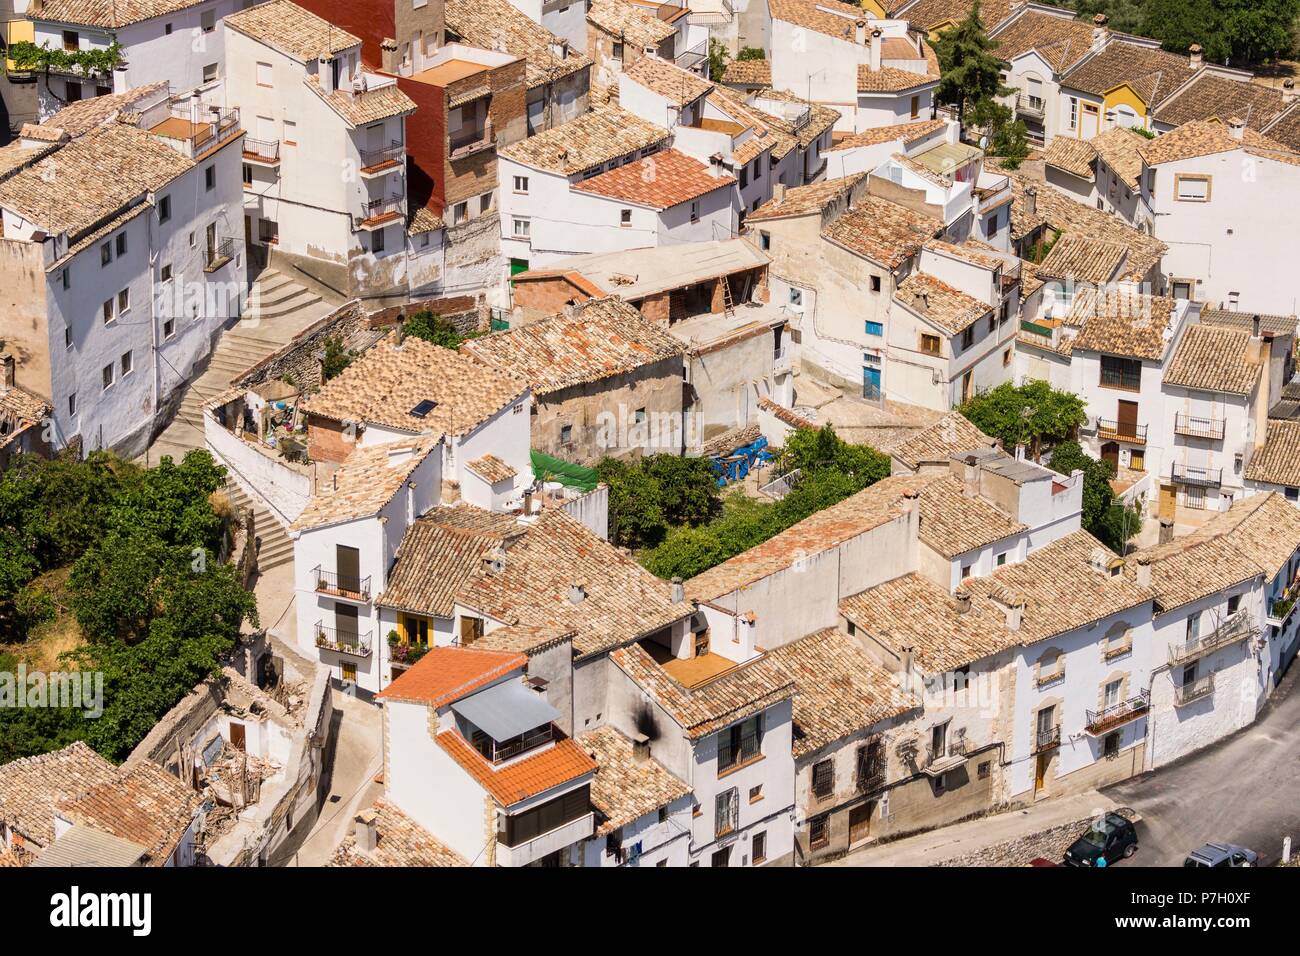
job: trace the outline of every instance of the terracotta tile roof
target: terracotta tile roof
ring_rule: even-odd
[[[488,454],[468,462],[466,467],[473,472],[491,484],[507,480],[516,476],[518,471],[495,455]]]
[[[505,540],[505,533],[454,527],[444,524],[440,519],[446,512],[464,510],[441,508],[413,522],[397,550],[395,563],[389,575],[387,588],[376,601],[380,606],[422,614],[453,617],[456,596],[472,577],[483,570],[485,561]]]
[[[466,861],[443,844],[390,801],[380,798],[364,813],[372,814],[378,836],[374,851],[366,852],[357,847],[354,832],[350,831],[326,865],[332,867],[457,867],[469,866]]]
[[[395,84],[369,89],[363,92],[356,92],[350,88],[338,89],[326,95],[311,78],[304,78],[305,84],[323,100],[328,106],[351,126],[355,128],[383,119],[415,112],[416,104]]]
[[[1235,138],[1224,121],[1209,119],[1189,122],[1142,145],[1139,151],[1146,163],[1153,166],[1207,155],[1244,149],[1255,155],[1287,154],[1276,158],[1293,163],[1300,159],[1280,143],[1250,128],[1242,129],[1242,139]]]
[[[102,95],[70,104],[61,109],[44,121],[43,126],[64,131],[74,139],[95,128],[113,121],[124,111],[131,111],[140,101],[164,94],[168,89],[168,81],[161,81],[148,85],[134,88],[122,93]]]
[[[926,273],[915,272],[899,283],[893,296],[893,300],[951,335],[958,334],[992,311],[992,307]]]
[[[765,204],[747,216],[746,223],[773,219],[800,216],[822,211],[833,202],[847,195],[854,186],[868,174],[859,173],[850,176],[824,180],[812,184],[786,189],[782,198]]]
[[[423,657],[375,696],[378,700],[424,704],[436,710],[527,666],[527,657],[521,654],[460,646],[435,646],[429,648]]]
[[[674,802],[690,796],[692,790],[656,761],[649,758],[639,762],[634,756],[632,741],[611,726],[605,726],[578,736],[576,742],[599,766],[591,788],[591,801],[602,817],[597,827],[596,835],[604,835]]]
[[[640,50],[648,46],[657,46],[663,41],[676,35],[676,30],[672,25],[651,15],[642,8],[622,0],[593,0],[587,11],[587,21],[605,32],[632,44]]]
[[[1154,597],[1154,591],[1140,587],[1122,573],[1114,577],[1093,570],[1091,563],[1094,556],[1107,563],[1118,560],[1117,556],[1086,531],[1076,531],[1032,552],[1024,562],[1006,565],[987,577],[968,578],[963,586],[976,600],[1012,597],[1025,601],[1022,623],[1015,635],[1021,645],[1029,645],[1094,623],[1106,617],[1143,604]]]
[[[1072,175],[1090,182],[1094,180],[1095,176],[1093,165],[1097,158],[1097,151],[1090,141],[1059,135],[1053,138],[1043,153],[1043,158],[1046,165],[1062,170]]]
[[[835,628],[827,628],[768,652],[767,661],[796,685],[793,709],[794,728],[793,755],[799,760],[823,747],[919,707],[920,700],[903,690],[896,678],[867,655],[856,642]]]
[[[1109,283],[1115,279],[1124,265],[1128,252],[1127,247],[1121,244],[1074,234],[1061,236],[1037,268],[1038,275],[1053,279],[1066,279],[1098,285]]]
[[[985,434],[959,412],[951,411],[907,439],[892,450],[891,455],[909,468],[916,469],[925,464],[947,464],[952,455],[961,452],[995,447],[996,440]]]
[[[1171,357],[1163,377],[1163,383],[1187,388],[1242,395],[1251,395],[1259,381],[1263,365],[1249,362],[1250,331],[1195,324],[1186,328]]]
[[[193,162],[145,131],[119,123],[96,128],[0,184],[0,205],[10,208],[53,233],[68,233],[70,242],[75,243],[86,233],[95,231],[104,220],[121,214],[130,205],[138,205],[147,192],[159,190],[195,166]]]
[[[522,758],[497,768],[469,745],[457,730],[448,730],[437,734],[433,739],[504,808],[595,772],[598,766],[573,739],[562,739],[540,753]]]
[[[921,521],[920,540],[941,556],[949,559],[1027,531],[1027,526],[1014,520],[985,498],[964,496],[962,481],[949,473],[929,483],[921,490],[920,505]]]
[[[1122,127],[1115,127],[1093,138],[1090,142],[1103,162],[1113,170],[1130,189],[1137,189],[1143,165],[1140,150],[1149,141],[1140,135]]]
[[[1163,613],[1185,605],[1229,586],[1261,576],[1268,580],[1283,570],[1300,543],[1300,512],[1280,494],[1273,492],[1237,500],[1228,511],[1217,514],[1194,532],[1164,544],[1141,550],[1132,555],[1128,567],[1129,575],[1135,578],[1137,559],[1150,561],[1152,585],[1158,596],[1158,610]],[[1270,434],[1275,423],[1269,422]]]
[[[305,62],[336,54],[362,43],[361,39],[334,25],[290,0],[272,0],[228,14],[222,19],[226,28],[233,29],[301,62]]]
[[[1062,87],[1102,96],[1120,85],[1126,84],[1151,108],[1156,108],[1192,76],[1188,56],[1170,53],[1159,48],[1141,45],[1114,38],[1097,54],[1083,61],[1065,73],[1060,82]]]
[[[793,129],[791,124],[781,121],[746,102],[746,96],[739,91],[723,86],[715,88],[708,101],[711,105],[730,117],[738,124],[751,130],[752,134],[732,150],[732,162],[738,167],[750,162],[770,150],[773,159],[779,159],[789,153],[796,145],[796,138],[788,132]]]
[[[643,55],[630,67],[623,70],[624,74],[639,84],[664,98],[671,104],[680,108],[705,96],[714,89],[714,85],[693,72],[680,68],[673,63],[656,55]],[[614,0],[597,0],[603,2],[633,9],[631,5]],[[664,24],[670,35],[676,31]],[[653,19],[654,24],[663,22]],[[639,16],[646,16],[636,11]]]
[[[1068,16],[1063,17],[1027,9],[995,34],[996,52],[1000,58],[1008,61],[1034,49],[1058,73],[1068,70],[1090,51],[1093,41],[1091,24]]]
[[[962,611],[952,595],[920,574],[912,573],[894,579],[845,599],[839,606],[840,613],[853,624],[895,651],[912,648],[916,665],[927,674],[942,674],[973,663],[1015,645],[1016,635],[1008,629],[1006,616],[992,601],[982,600]]]
[[[1245,469],[1244,476],[1246,480],[1300,488],[1300,421],[1271,419],[1267,422],[1266,439],[1263,446],[1255,449]]]
[[[0,183],[27,167],[33,164],[58,147],[53,144],[49,144],[38,147],[24,147],[16,140],[0,148]]]
[[[876,127],[849,135],[833,145],[832,152],[861,147],[872,146],[895,141],[900,141],[906,146],[947,127],[946,120],[935,119],[895,125]]]
[[[891,16],[897,15],[916,27],[929,31],[949,21],[959,22],[969,16],[974,0],[917,0],[915,4],[907,5],[906,11],[899,11],[905,4],[896,2],[889,5]],[[1019,0],[985,0],[981,5],[981,21],[988,32],[1009,16],[1010,12],[1020,5]]]
[[[13,441],[26,429],[37,425],[53,411],[51,405],[34,393],[21,386],[9,387],[0,386],[0,448],[5,447]]]
[[[1291,150],[1300,151],[1300,100],[1289,106],[1286,110],[1269,125],[1265,131],[1269,137]]]
[[[596,654],[660,629],[688,616],[692,612],[687,602],[673,603],[670,584],[657,578],[617,548],[597,536],[560,508],[545,509],[520,538],[506,543],[504,566],[499,572],[486,568],[471,577],[457,595],[457,602],[507,625],[522,625],[548,628],[552,634],[572,633],[576,656]],[[570,600],[570,589],[575,585],[582,586],[585,595],[577,604]]]
[[[116,29],[157,17],[167,16],[197,5],[203,0],[43,0],[40,9],[32,8],[28,14],[31,20]]]
[[[445,222],[442,216],[435,210],[427,207],[421,207],[413,212],[408,221],[407,230],[408,235],[415,236],[440,230],[445,228]]]
[[[378,424],[415,433],[464,435],[502,409],[518,401],[527,389],[526,382],[508,372],[489,368],[466,355],[408,335],[399,347],[390,336],[364,353],[299,406],[303,411],[337,421]],[[420,418],[411,412],[424,400],[436,402],[436,407]]]
[[[572,175],[646,148],[664,144],[672,137],[668,130],[650,123],[631,113],[614,107],[605,107],[592,110],[571,121],[498,149],[499,155],[531,167],[568,175]]]
[[[936,84],[940,78],[938,72],[918,72],[890,66],[883,66],[873,71],[868,64],[859,64],[857,68],[857,83],[856,87],[858,92],[880,92],[897,93],[928,85]]]
[[[1253,313],[1207,308],[1201,309],[1200,320],[1201,325],[1209,325],[1250,331],[1253,327]],[[1265,335],[1286,335],[1295,336],[1297,332],[1297,318],[1293,315],[1275,315],[1261,314],[1261,332]]]
[[[836,504],[817,512],[764,542],[686,581],[687,595],[696,601],[711,601],[791,567],[800,560],[833,548],[904,515],[913,502],[905,495],[917,493],[929,479],[914,474],[888,477]]]
[[[718,190],[729,189],[736,181],[728,174],[713,175],[707,165],[674,149],[665,149],[572,185],[573,190],[660,210],[672,208]]]
[[[0,818],[9,828],[47,848],[54,838],[54,809],[61,801],[86,789],[112,780],[117,768],[83,742],[77,741],[59,750],[15,760],[0,766]]]
[[[778,135],[778,143],[773,149],[773,154],[778,160],[786,154],[790,147],[786,140],[791,140],[801,148],[806,148],[834,126],[842,114],[833,108],[817,103],[812,103],[789,92],[767,88],[754,91],[752,95],[755,100],[773,100],[797,105],[810,110],[809,120],[796,131],[794,127],[794,120],[771,114],[764,109],[753,107],[755,115],[759,115],[771,131]],[[739,99],[740,93],[722,86],[717,92],[734,100]]]
[[[349,521],[377,514],[402,489],[410,476],[423,460],[439,448],[440,438],[424,437],[380,444],[357,446],[334,472],[331,483],[319,488],[302,512],[289,526],[289,531],[301,531]]]
[[[770,86],[771,82],[771,65],[769,60],[734,60],[728,63],[721,82],[728,84]]]
[[[1173,312],[1177,305],[1174,299],[1133,292],[1120,288],[1107,290],[1083,289],[1076,292],[1068,321],[1082,327],[1074,342],[1074,350],[1087,350],[1160,362],[1169,343],[1165,333],[1170,329]]]
[[[857,206],[837,219],[821,232],[824,238],[890,269],[896,268],[908,259],[917,254],[925,241],[938,235],[943,228],[943,223],[875,196],[866,196]]]
[[[1034,216],[1028,216],[1025,189],[1034,183],[1021,174],[1003,170],[1012,182],[1013,203],[1011,224],[1013,237],[1019,241],[1039,225],[1046,224],[1058,233],[1079,235],[1122,244],[1128,248],[1125,271],[1119,278],[1126,281],[1139,281],[1145,278],[1148,272],[1159,264],[1167,249],[1164,243],[1128,225],[1119,218],[1069,198],[1059,191],[1038,183],[1036,195],[1036,211]]]
[[[758,400],[759,407],[770,412],[781,422],[795,428],[818,428],[816,423],[797,414],[793,410],[779,404],[766,396]],[[732,450],[726,449],[724,453]],[[732,447],[739,447],[738,444]]]
[[[474,646],[487,650],[507,651],[531,655],[573,639],[575,632],[565,628],[546,625],[529,625],[515,624],[496,628],[474,641]]]
[[[769,0],[768,8],[772,19],[778,19],[829,36],[854,42],[856,20],[868,20],[868,15],[858,6],[831,0]]]
[[[1261,130],[1283,113],[1287,106],[1282,90],[1246,79],[1226,76],[1204,69],[1178,93],[1164,102],[1154,115],[1156,121],[1175,126],[1198,120],[1217,118],[1224,121],[1234,116],[1241,118],[1249,128]]]
[[[593,63],[585,51],[564,45],[564,56],[557,56],[554,49],[560,42],[558,38],[506,0],[445,0],[445,17],[447,27],[471,45],[490,50],[503,46],[508,53],[525,58],[526,83],[530,90],[589,69]]]
[[[922,248],[932,252],[962,261],[989,271],[1003,270],[1016,262],[1015,258],[997,254],[997,250],[978,241],[969,238],[961,244],[956,244],[939,239],[928,240]]]
[[[58,806],[59,813],[70,821],[143,846],[148,851],[148,866],[163,866],[191,825],[200,807],[200,796],[174,776],[149,761],[145,760],[119,769],[111,779],[91,786],[75,797],[61,801]]]
[[[645,318],[638,310],[615,295],[607,298],[589,300],[575,307],[571,315],[562,314],[469,341],[461,347],[464,352],[494,367],[507,368],[526,379],[539,398],[581,384],[594,382],[682,355],[682,345],[663,325]]]
[[[674,681],[642,646],[633,644],[610,653],[610,660],[638,686],[652,697],[683,729],[689,739],[698,739],[794,696],[795,682],[764,656],[728,671],[708,682],[689,689]]]

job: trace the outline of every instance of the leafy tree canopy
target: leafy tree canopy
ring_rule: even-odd
[[[460,333],[452,322],[428,310],[424,310],[408,316],[404,324],[405,333],[448,349],[455,349],[466,340],[477,337],[477,333],[467,335]]]
[[[1001,83],[1002,62],[994,52],[996,45],[988,36],[980,16],[980,3],[976,0],[966,18],[954,27],[941,32],[933,45],[940,64],[941,77],[936,92],[937,102],[957,107],[959,121],[964,122],[967,110],[982,101],[1007,95],[1012,91]]]
[[[1020,387],[1008,382],[987,391],[978,393],[960,406],[959,411],[985,433],[1001,440],[1005,448],[1012,449],[1019,445],[1027,446],[1034,460],[1039,460],[1044,444],[1053,444],[1069,438],[1077,427],[1087,420],[1082,399],[1072,393],[1053,389],[1046,381],[1030,380]]]
[[[1088,456],[1076,441],[1065,441],[1056,445],[1052,452],[1050,464],[1054,471],[1068,475],[1077,470],[1083,471],[1082,527],[1118,553],[1123,554],[1126,542],[1141,529],[1141,515],[1139,510],[1126,508],[1115,494],[1110,482],[1117,475],[1114,464]]]

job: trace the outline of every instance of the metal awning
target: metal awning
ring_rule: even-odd
[[[497,742],[508,740],[538,727],[551,723],[559,717],[559,711],[546,702],[545,698],[517,680],[507,680],[451,704],[452,711],[489,735]]]

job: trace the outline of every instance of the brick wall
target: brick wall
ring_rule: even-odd
[[[524,280],[516,279],[513,298],[516,305],[525,309],[531,309],[543,314],[555,314],[561,312],[569,302],[585,302],[591,297],[578,288],[565,275],[544,278]]]
[[[412,210],[428,207],[441,214],[447,203],[445,186],[446,176],[446,115],[444,89],[399,77],[397,81],[399,88],[417,104],[417,112],[408,119],[406,125],[407,157],[407,184],[409,205]]]
[[[346,426],[341,423],[309,414],[307,425],[308,447],[311,460],[318,461],[342,462],[355,449],[358,436],[356,429]]]

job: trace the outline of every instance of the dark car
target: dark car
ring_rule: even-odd
[[[1131,857],[1139,848],[1135,828],[1131,822],[1118,814],[1108,813],[1090,827],[1088,831],[1072,844],[1063,856],[1063,864],[1069,866],[1101,866],[1113,864],[1123,858]]]
[[[1254,851],[1232,844],[1211,842],[1206,844],[1200,848],[1191,852],[1185,860],[1184,867],[1251,867],[1257,864],[1258,856]]]

